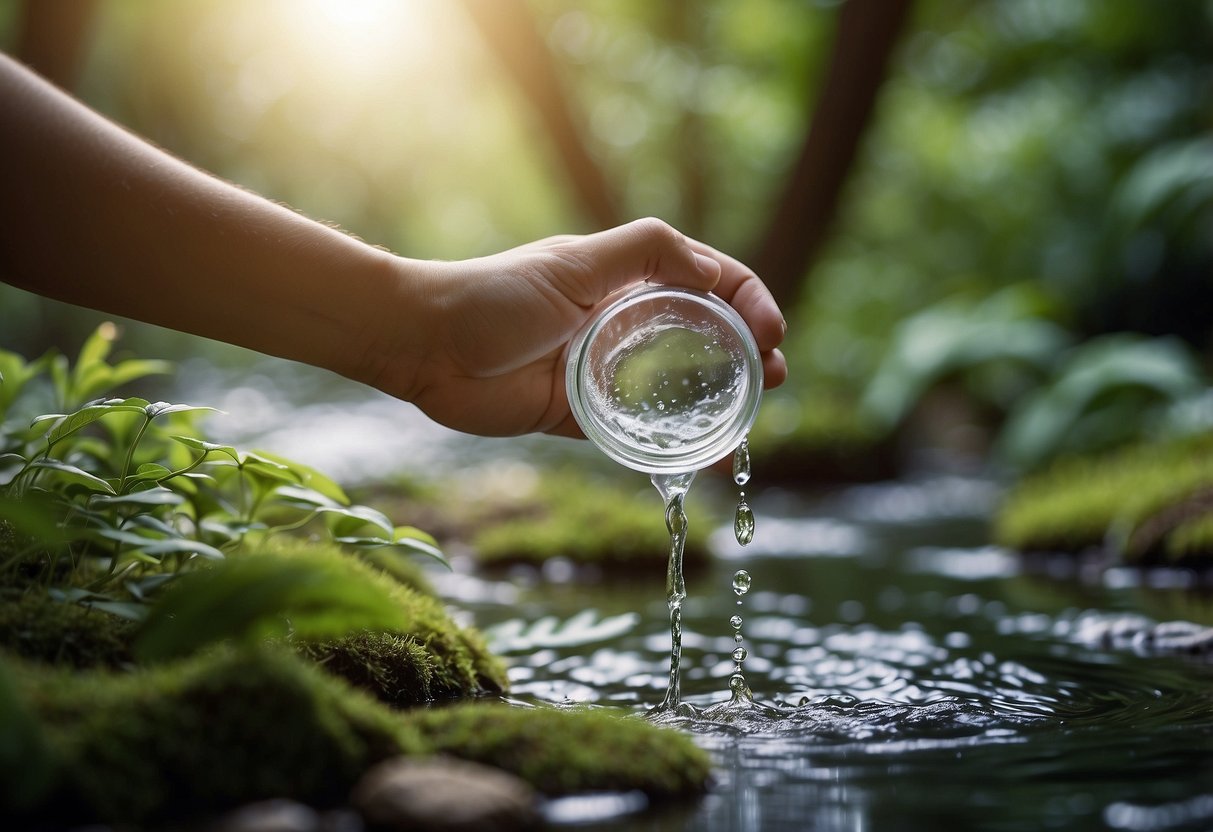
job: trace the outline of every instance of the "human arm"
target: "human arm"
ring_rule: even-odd
[[[0,60],[0,182],[0,279],[57,299],[186,331],[329,369],[415,403],[437,421],[470,432],[499,435],[538,431],[577,435],[563,392],[563,354],[567,343],[602,298],[612,290],[643,279],[715,290],[738,308],[757,336],[771,387],[781,382],[787,370],[776,348],[783,335],[782,317],[766,289],[744,266],[656,220],[643,220],[593,235],[555,238],[482,258],[446,263],[400,258],[200,172],[114,125],[4,56]]]

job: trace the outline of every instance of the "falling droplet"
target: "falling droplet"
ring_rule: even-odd
[[[734,526],[735,537],[738,543],[743,546],[747,545],[752,541],[755,529],[755,518],[752,510],[746,501],[743,492],[736,511]]]
[[[733,478],[735,483],[740,486],[746,485],[750,479],[751,475],[751,460],[747,437],[741,441],[740,445],[735,449],[733,460]]]
[[[740,695],[744,695],[747,688],[747,684],[744,675],[739,672],[731,675],[729,682],[730,690],[735,694]]]
[[[743,623],[743,618],[739,615],[733,615],[730,620],[730,624],[734,630],[739,630]]]
[[[741,596],[746,594],[749,590],[752,584],[752,579],[749,573],[744,570],[739,570],[733,575],[732,588],[736,595]]]
[[[744,661],[748,656],[748,651],[743,647],[738,646],[733,652],[732,656],[734,660],[739,663]]]

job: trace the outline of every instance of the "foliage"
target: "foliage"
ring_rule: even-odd
[[[108,364],[115,333],[113,326],[100,328],[85,343],[73,366],[54,353],[30,363],[11,353],[1,351],[0,519],[9,525],[13,548],[0,566],[0,576],[10,582],[35,582],[54,587],[64,600],[84,602],[133,619],[143,616],[145,601],[179,573],[200,560],[220,560],[238,549],[259,546],[277,534],[319,526],[333,540],[382,561],[387,551],[418,553],[444,561],[432,537],[410,526],[396,526],[379,511],[352,503],[337,484],[313,468],[263,452],[247,452],[201,438],[194,419],[213,408],[151,401],[137,397],[88,399],[114,385],[168,369],[162,362],[131,360]],[[23,419],[21,404],[50,394],[60,411]]]
[[[511,709],[499,704],[465,704],[418,712],[411,716],[410,725],[419,731],[430,750],[505,769],[525,779],[545,794],[554,796],[580,792],[640,790],[652,798],[667,798],[697,794],[706,788],[710,771],[708,754],[696,746],[689,735],[599,710],[559,710],[548,708]]]
[[[1213,433],[1174,441],[1139,446],[1100,456],[1062,459],[1040,473],[1027,477],[1009,493],[996,518],[994,533],[997,542],[1018,550],[1079,553],[1092,548],[1104,549],[1126,562],[1140,563],[1157,561],[1207,563],[1213,556],[1213,528],[1208,521],[1213,515],[1213,502],[1208,496],[1213,486]]]
[[[1062,356],[1054,378],[1016,404],[999,439],[998,457],[1021,468],[1033,468],[1064,452],[1092,453],[1148,437],[1152,430],[1162,426],[1167,413],[1202,394],[1205,389],[1199,367],[1182,343],[1169,338],[1143,339],[1126,333],[1090,340]]]
[[[970,387],[988,390],[987,396],[994,404],[1007,407],[1024,388],[1047,373],[1054,356],[1071,341],[1065,330],[1039,315],[1040,304],[1031,287],[1023,284],[1002,290],[975,304],[951,299],[909,317],[896,328],[889,349],[867,387],[861,406],[862,414],[886,430],[900,423],[930,386],[953,374],[968,374]]]

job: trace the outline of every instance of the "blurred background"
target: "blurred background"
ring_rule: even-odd
[[[103,113],[193,164],[408,257],[473,257],[555,233],[588,232],[643,215],[656,215],[755,266],[788,312],[790,383],[768,400],[759,429],[770,449],[783,444],[846,449],[834,456],[904,459],[907,447],[1024,469],[1070,451],[1092,451],[1141,438],[1203,431],[1213,426],[1208,361],[1213,353],[1213,1],[1173,0],[62,0],[0,4],[0,43]],[[0,285],[0,344],[31,357],[52,346],[71,354],[103,318]],[[196,362],[222,368],[260,367],[256,356],[137,323],[124,323],[123,348],[149,356]],[[176,381],[210,378],[198,363]],[[326,383],[307,387],[309,397],[326,397]],[[840,473],[883,471],[883,462]],[[197,391],[232,390],[230,381]]]

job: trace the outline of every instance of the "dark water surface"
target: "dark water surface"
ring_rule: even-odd
[[[1213,620],[1212,589],[1179,572],[1142,577],[1123,570],[1074,569],[1067,560],[1025,567],[1016,555],[988,546],[988,519],[999,495],[989,482],[953,477],[853,488],[819,498],[763,489],[761,468],[747,492],[758,521],[754,542],[743,551],[732,539],[733,486],[726,481],[715,517],[690,509],[690,523],[716,528],[713,565],[688,572],[683,616],[682,699],[695,710],[661,720],[690,733],[715,758],[715,785],[703,799],[677,807],[648,807],[636,794],[558,801],[549,806],[549,821],[584,830],[1011,830],[1213,830],[1213,657],[1180,655],[1148,641],[1158,622]],[[434,574],[441,592],[513,657],[511,700],[523,705],[611,707],[642,718],[665,694],[669,671],[670,633],[662,550],[651,570],[627,580],[580,575],[566,563],[487,580],[463,572]],[[585,444],[539,437],[516,440],[474,440],[439,428],[399,402],[291,365],[237,379],[200,365],[186,374],[196,397],[232,413],[212,423],[218,438],[295,457],[348,482],[412,470],[421,475],[460,475],[482,488],[492,479],[518,486],[518,471],[545,459],[569,460],[643,482],[644,476],[621,470]],[[758,707],[728,710],[736,603],[731,576],[742,567],[754,578],[743,604],[746,676]],[[648,510],[661,523],[661,503],[653,490]],[[711,491],[711,481],[701,477],[691,495]]]
[[[719,526],[714,565],[688,575],[683,624],[683,701],[691,706],[657,720],[691,733],[716,762],[716,782],[705,799],[685,806],[648,808],[634,795],[557,804],[551,818],[594,830],[1029,829],[1213,830],[1213,661],[1147,643],[1156,622],[1181,619],[1192,607],[1192,577],[1174,572],[1145,581],[1128,572],[1080,575],[1063,562],[1039,573],[1024,568],[1017,557],[986,544],[991,487],[980,481],[944,477],[920,483],[862,487],[817,502],[771,491],[754,499],[759,531],[746,551],[732,542],[726,516],[690,520]],[[502,584],[454,574],[442,586],[492,634],[514,633],[513,699],[526,703],[588,703],[642,714],[661,700],[667,679],[670,635],[663,583],[657,572],[631,581],[580,582],[571,570],[558,565]],[[744,565],[754,584],[743,600],[746,677],[757,701],[752,708],[727,708],[736,597],[730,588],[733,572]],[[639,613],[632,627],[621,615]]]

